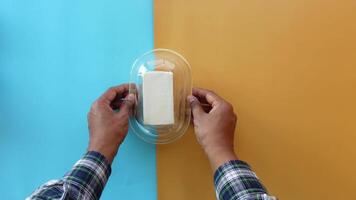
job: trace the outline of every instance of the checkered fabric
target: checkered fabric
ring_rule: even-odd
[[[269,196],[266,190],[248,164],[242,161],[238,160],[232,160],[224,164],[217,169],[214,175],[214,180],[216,191],[217,198],[220,200],[276,200],[276,198],[272,196]]]
[[[46,183],[40,187],[27,198],[27,200],[45,200],[49,199],[64,200],[77,200],[75,199],[92,200],[99,199],[103,189],[109,177],[111,172],[111,168],[104,156],[97,152],[89,151],[74,165],[73,169],[66,174],[62,179],[58,180],[53,180]]]
[[[40,187],[29,196],[26,200],[45,200],[49,199],[60,200],[75,200],[79,199],[88,200],[98,200],[111,173],[111,168],[104,156],[97,152],[91,151],[86,153],[63,178],[59,180],[53,180],[46,183]],[[268,195],[266,190],[259,181],[255,173],[251,169],[247,163],[239,160],[233,160],[224,164],[217,169],[214,175],[214,179],[216,190],[217,198],[221,200],[276,200],[276,198]]]

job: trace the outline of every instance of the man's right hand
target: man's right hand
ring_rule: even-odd
[[[220,166],[226,162],[232,160],[236,160],[237,158],[234,152],[234,133],[236,125],[237,117],[233,110],[233,106],[213,92],[205,89],[193,88],[193,96],[188,96],[188,100],[190,103],[192,108],[193,120],[195,132],[197,139],[207,155],[214,171]],[[208,109],[202,107],[201,103],[208,105]]]
[[[128,123],[130,110],[133,106],[135,101],[135,97],[131,94],[128,95],[129,86],[128,84],[125,84],[109,88],[105,93],[94,102],[88,114],[89,132],[89,142],[88,151],[95,151],[99,152],[104,155],[108,162],[111,164],[113,160],[117,153],[119,147],[125,138],[127,134],[128,130]],[[121,101],[124,97],[125,101]]]

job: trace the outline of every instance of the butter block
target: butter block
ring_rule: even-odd
[[[144,73],[143,78],[142,88],[143,106],[143,118],[144,124],[149,125],[165,125],[174,124],[174,115],[173,80],[173,72],[156,71],[152,71]]]

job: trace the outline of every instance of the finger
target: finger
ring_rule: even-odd
[[[208,103],[206,99],[198,96],[195,96],[198,100],[200,103],[200,104],[205,112],[208,113],[211,111],[212,107],[210,103],[209,102]]]
[[[120,106],[119,110],[118,115],[123,116],[128,116],[130,113],[131,108],[134,106],[135,102],[135,96],[132,94],[128,94],[122,102],[122,104]]]
[[[128,91],[124,92],[120,94],[117,94],[117,95],[111,103],[110,105],[113,110],[115,110],[119,109],[122,103],[123,103],[123,99],[128,95]]]
[[[201,106],[199,100],[195,97],[191,95],[190,94],[187,98],[190,103],[192,111],[193,117],[196,119],[200,117],[205,114],[206,114],[202,107]]]
[[[136,88],[137,88],[135,84],[129,83],[131,84],[127,84],[129,85],[129,90],[117,95],[113,101],[111,103],[111,105],[110,105],[113,110],[118,110],[121,106],[122,102],[123,104],[123,100],[128,94],[129,93],[136,94],[137,92]]]
[[[199,88],[193,88],[193,95],[201,99],[205,99],[206,101],[207,102],[213,107],[222,102],[223,101],[225,101],[222,98],[213,92],[205,89]]]
[[[132,83],[127,84],[129,85],[130,94],[131,93],[136,93],[137,92],[137,88],[136,84]]]
[[[201,97],[196,95],[195,97],[198,99],[201,104],[206,104],[210,105],[207,101],[205,97]]]
[[[118,110],[123,102],[123,99],[129,94],[127,93],[131,93],[135,95],[137,93],[136,86],[135,84],[130,83],[129,86],[129,90],[117,95],[113,101],[111,102],[111,106],[113,110]]]
[[[129,84],[123,84],[121,85],[109,88],[106,92],[99,97],[98,102],[101,103],[105,104],[110,105],[113,100],[118,96],[128,91],[129,89]]]
[[[208,103],[204,103],[200,102],[202,103],[200,104],[205,112],[208,113],[214,108]],[[200,101],[199,98],[198,100]]]

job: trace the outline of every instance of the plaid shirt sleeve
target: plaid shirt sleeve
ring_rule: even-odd
[[[58,180],[53,180],[48,182],[41,186],[29,196],[26,200],[31,200],[60,199],[81,199],[92,200],[99,199],[100,196],[109,177],[111,172],[111,168],[107,161],[103,155],[97,152],[89,151],[73,166],[72,170],[67,173],[62,179]]]
[[[276,198],[272,196],[269,196],[266,190],[248,164],[242,161],[238,160],[232,160],[220,166],[216,171],[214,175],[214,180],[216,191],[217,198],[220,200],[276,200]]]

